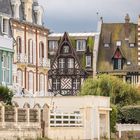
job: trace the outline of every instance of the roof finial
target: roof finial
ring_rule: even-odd
[[[125,17],[125,23],[129,23],[130,22],[130,18],[128,12]]]

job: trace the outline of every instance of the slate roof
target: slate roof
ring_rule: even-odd
[[[0,0],[0,12],[3,13],[10,15],[12,15],[12,12],[10,0]]]
[[[137,44],[137,24],[129,23],[103,23],[102,26],[101,34],[100,38],[99,51],[97,63],[97,72],[106,72],[123,71],[136,71],[140,68],[137,65],[138,61]],[[122,44],[120,48],[125,58],[125,63],[123,69],[124,70],[113,70],[113,64],[112,57],[117,47],[116,45],[116,41],[121,41],[121,45]],[[129,47],[129,43],[134,43],[135,45],[135,47]],[[104,43],[109,43],[110,47],[104,47]],[[127,62],[128,62],[132,63],[128,65]]]

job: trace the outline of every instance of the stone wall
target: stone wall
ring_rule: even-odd
[[[20,139],[24,139],[28,138],[37,139],[37,138],[42,136],[42,132],[40,122],[40,112],[41,110],[37,108],[31,109],[26,106],[23,108],[19,108],[15,106],[7,106],[1,103],[0,104],[0,140],[5,140],[3,139],[10,140],[14,140],[20,138]]]

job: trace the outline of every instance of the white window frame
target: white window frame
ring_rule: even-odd
[[[72,69],[73,67],[74,69],[74,59],[72,58],[68,58],[68,68]]]
[[[54,89],[56,90],[60,89],[58,87],[60,84],[60,80],[56,79],[54,79],[53,82]]]
[[[108,43],[104,43],[104,47],[106,48],[110,47],[110,44]]]
[[[65,59],[63,58],[59,58],[59,67],[60,69],[64,69],[65,65]]]
[[[64,45],[63,48],[63,52],[65,53],[69,53],[69,46],[68,45]]]
[[[116,40],[116,46],[119,47],[123,44],[122,43],[119,39],[117,42]]]
[[[86,45],[86,40],[77,40],[76,43],[77,41],[76,46],[76,51],[85,51]]]
[[[86,67],[91,67],[91,56],[89,55],[90,56],[86,56]]]
[[[73,84],[73,89],[77,90],[78,88],[78,84],[79,86],[80,82],[78,79],[74,79]]]
[[[133,48],[134,46],[135,48],[135,44],[133,43],[129,43],[129,47]]]
[[[33,72],[29,72],[28,77],[28,88],[30,92],[33,92]]]
[[[9,33],[9,18],[5,17],[2,17],[2,24],[1,25],[2,33],[8,35]],[[6,20],[6,26],[4,26],[4,20]]]
[[[122,66],[122,59],[118,59],[118,69],[121,70]]]
[[[51,40],[49,42],[49,52],[56,52],[56,51],[58,47],[58,41],[52,40]]]

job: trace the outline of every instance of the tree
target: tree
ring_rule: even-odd
[[[117,121],[121,122],[122,120],[123,122],[124,114],[120,113],[122,112],[120,111],[123,106],[131,105],[139,103],[140,99],[140,93],[138,89],[129,84],[125,83],[121,80],[118,78],[114,76],[103,74],[104,75],[99,75],[96,79],[92,79],[90,78],[84,81],[84,82],[82,86],[80,94],[81,96],[88,95],[92,95],[109,96],[110,98],[112,110],[110,114],[110,120],[111,120],[110,124],[111,132],[115,132],[116,128],[115,127]]]
[[[3,102],[10,105],[11,103],[11,102],[13,95],[13,91],[8,88],[9,87],[0,86],[0,101],[4,101]]]
[[[80,95],[96,95],[105,96],[109,96],[111,101],[111,104],[113,104],[117,105],[121,107],[122,106],[136,104],[140,99],[140,94],[138,90],[136,88],[129,84],[124,82],[118,78],[114,76],[103,74],[104,75],[99,75],[96,79],[92,79],[90,78],[86,80],[85,81],[81,89]]]

